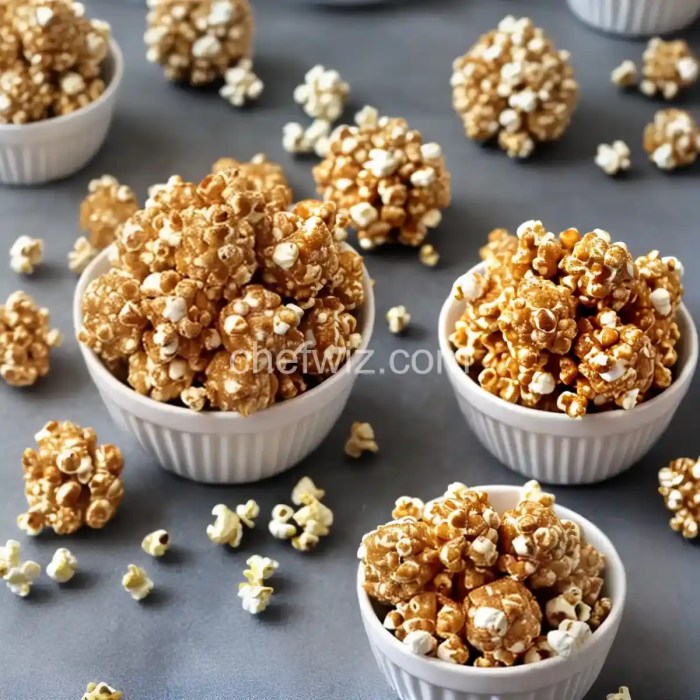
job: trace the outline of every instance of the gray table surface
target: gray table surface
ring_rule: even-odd
[[[387,250],[368,256],[380,314],[374,337],[375,367],[384,366],[394,348],[436,350],[436,316],[454,278],[476,261],[478,247],[490,229],[540,217],[550,229],[605,227],[639,254],[657,246],[686,260],[686,302],[693,313],[700,311],[700,285],[692,268],[700,249],[697,226],[699,167],[670,176],[653,169],[640,149],[641,131],[658,106],[634,94],[622,95],[608,81],[609,70],[625,58],[639,58],[643,46],[596,34],[575,21],[561,0],[431,0],[354,11],[324,10],[277,0],[256,0],[256,63],[267,89],[257,106],[237,112],[214,94],[172,87],[143,57],[143,8],[114,0],[88,1],[89,12],[110,21],[126,55],[127,71],[109,143],[86,170],[67,181],[35,189],[0,189],[0,242],[4,250],[21,233],[46,239],[46,263],[32,279],[19,280],[4,262],[0,267],[0,298],[23,287],[49,308],[68,341],[52,357],[52,374],[33,389],[18,392],[0,385],[0,539],[19,536],[26,554],[46,564],[56,546],[69,545],[80,559],[81,574],[63,590],[44,577],[25,601],[0,589],[0,699],[74,700],[89,680],[104,680],[125,691],[127,700],[223,699],[260,700],[385,700],[395,699],[376,667],[362,629],[355,598],[356,549],[362,534],[386,519],[397,495],[434,496],[454,479],[472,484],[521,483],[521,478],[495,462],[465,426],[445,377],[437,373],[361,376],[345,413],[323,446],[296,469],[258,485],[226,488],[192,484],[164,473],[134,440],[113,427],[83,366],[71,329],[70,304],[75,282],[64,257],[77,235],[77,207],[89,179],[107,171],[145,195],[148,185],[175,173],[198,180],[218,156],[248,157],[261,150],[285,165],[298,198],[314,194],[309,160],[292,160],[281,148],[282,124],[304,117],[291,95],[306,70],[318,62],[338,68],[354,90],[348,115],[364,103],[406,118],[428,138],[442,144],[453,175],[454,201],[433,239],[443,255],[439,269],[421,267],[410,250]],[[668,515],[656,490],[656,472],[669,458],[697,455],[700,392],[697,381],[668,432],[646,458],[623,476],[597,486],[554,489],[560,502],[600,524],[618,547],[629,575],[629,597],[619,636],[602,674],[587,697],[598,700],[624,683],[631,687],[634,700],[695,700],[700,692],[698,549],[667,528]],[[509,11],[528,13],[572,54],[583,95],[571,129],[562,142],[522,164],[466,141],[449,101],[450,62]],[[47,534],[31,541],[16,530],[15,517],[24,507],[20,459],[36,430],[55,417],[94,426],[102,440],[116,442],[125,454],[127,495],[116,519],[102,532],[83,532],[65,540]],[[337,524],[315,553],[304,557],[268,535],[264,525],[247,536],[238,552],[213,546],[204,535],[212,505],[257,498],[265,514],[307,473],[326,489]],[[265,615],[253,618],[242,611],[235,592],[247,555],[264,553],[280,560],[274,602]],[[635,169],[627,179],[612,182],[591,163],[597,144],[623,137],[632,147]],[[342,447],[351,421],[371,420],[382,448],[378,456],[357,462],[344,458]],[[119,585],[129,562],[144,563],[157,584],[156,593],[142,605],[133,602]],[[138,547],[144,534],[160,526],[171,530],[175,546],[165,561],[152,561]],[[411,332],[402,340],[389,335],[381,313],[394,304],[407,304],[413,318]],[[698,88],[681,101],[700,114]],[[688,35],[700,50],[698,29]]]

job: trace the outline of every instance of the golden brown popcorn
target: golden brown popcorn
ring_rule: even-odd
[[[410,600],[414,596],[425,591],[426,587],[438,572],[440,568],[436,541],[429,524],[407,517],[381,526],[364,536],[359,554],[364,564],[365,579],[364,587],[368,594],[381,602],[395,604]]]
[[[649,40],[648,44],[643,54],[643,78],[639,86],[640,91],[650,97],[660,94],[667,100],[671,100],[677,97],[680,92],[695,83],[700,75],[700,63],[685,40],[665,41],[658,36]]]
[[[371,249],[386,243],[393,238],[406,245],[419,246],[425,238],[429,229],[438,226],[441,220],[441,210],[450,204],[450,178],[440,146],[435,143],[424,143],[419,131],[410,129],[405,120],[399,118],[379,117],[376,110],[366,106],[356,117],[356,126],[340,126],[331,136],[326,157],[313,171],[319,192],[325,200],[334,202],[341,213],[349,218],[350,225],[357,231],[360,245],[363,249]]]
[[[338,270],[329,286],[333,295],[339,299],[347,311],[352,311],[362,306],[364,302],[364,275],[363,258],[346,244],[340,243],[338,249]]]
[[[277,377],[278,382],[277,401],[284,401],[289,400],[307,391],[309,386],[303,374],[297,370],[291,371],[287,369],[283,371],[278,370]]]
[[[25,450],[22,458],[26,495],[30,509],[18,518],[18,525],[29,534],[36,535],[44,528],[51,528],[59,535],[72,534],[84,525],[97,529],[101,528],[114,516],[125,491],[120,476],[124,465],[120,450],[112,444],[98,445],[94,429],[81,427],[69,422],[50,421],[35,436],[38,448]]]
[[[49,356],[51,350],[61,343],[61,333],[55,329],[49,329],[49,309],[38,307],[32,298],[24,292],[19,291],[11,294],[5,303],[0,305],[0,377],[11,386],[22,387],[33,385],[39,378],[47,375],[49,371]]]
[[[469,605],[467,611],[467,638],[470,644],[482,652],[486,661],[511,666],[531,647],[540,634],[541,630],[542,612],[533,594],[520,582],[508,578],[504,578],[472,591],[468,597]]]
[[[16,61],[0,72],[0,124],[24,124],[45,119],[49,116],[49,109],[54,99],[55,91],[49,81],[49,77],[44,70],[39,67],[28,66],[23,61]]]
[[[557,50],[541,28],[536,27],[530,19],[507,16],[501,21],[496,29],[484,34],[468,52],[454,61],[451,81],[454,108],[462,120],[467,137],[479,141],[487,141],[497,138],[500,146],[510,157],[525,158],[530,156],[538,142],[557,141],[567,129],[577,102],[578,87],[567,51]]]
[[[103,175],[102,177],[91,181],[88,186],[88,194],[81,204],[80,209],[80,228],[88,234],[91,245],[98,250],[104,249],[114,241],[119,226],[129,219],[139,208],[138,200],[132,189],[125,185],[120,184],[117,179],[109,175]]]
[[[130,386],[140,394],[147,396],[157,401],[166,402],[176,399],[184,392],[191,387],[195,374],[191,366],[185,359],[178,357],[163,361],[158,356],[154,357],[152,353],[140,351],[131,355],[128,360],[128,373],[127,380]]]
[[[612,607],[612,602],[610,598],[605,597],[596,601],[592,609],[590,619],[587,621],[593,632],[600,627],[610,614]]]
[[[700,128],[689,113],[683,110],[675,109],[657,110],[653,122],[645,127],[643,138],[643,146],[645,151],[658,168],[669,171],[679,167],[688,166],[695,162],[700,151]]]
[[[88,105],[96,100],[104,93],[106,86],[104,81],[100,78],[86,79],[79,73],[73,71],[63,74],[58,83],[57,92],[53,106],[53,111],[56,116],[61,116],[70,114]]]
[[[242,58],[250,56],[252,52],[253,20],[252,11],[248,0],[150,0],[145,39],[148,61],[163,65],[167,80],[187,82],[195,86],[205,85],[220,79],[228,68],[234,65]]]
[[[700,531],[700,461],[688,458],[681,458],[672,461],[669,465],[659,471],[659,492],[663,497],[667,508],[673,515],[669,522],[670,527],[688,539],[696,538]]]
[[[511,273],[514,279],[520,281],[533,272],[543,278],[552,278],[558,273],[559,265],[565,254],[565,248],[563,242],[545,229],[541,221],[531,220],[523,223],[517,230],[517,245],[509,260]],[[564,241],[571,230],[564,232]]]

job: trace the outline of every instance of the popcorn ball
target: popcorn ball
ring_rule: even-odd
[[[639,86],[640,91],[644,94],[651,97],[660,94],[665,100],[671,100],[677,97],[680,92],[695,83],[700,76],[700,62],[694,54],[685,40],[666,41],[658,37],[649,40],[648,44],[643,54],[642,80]]]
[[[113,518],[123,498],[124,488],[121,478],[123,459],[120,450],[113,444],[98,445],[94,429],[82,428],[70,422],[50,421],[36,435],[37,449],[25,449],[22,459],[25,487],[29,510],[18,518],[18,526],[32,536],[38,535],[45,528],[51,528],[58,535],[71,535],[85,525],[94,529],[101,529]]]
[[[700,128],[689,113],[683,110],[673,109],[656,111],[653,122],[644,127],[643,146],[651,161],[660,169],[670,171],[680,167],[685,167],[694,163],[700,151]]]
[[[417,655],[434,656],[447,663],[494,668],[533,663],[558,656],[568,658],[582,650],[593,632],[602,625],[612,609],[612,600],[602,596],[605,559],[586,539],[577,524],[560,519],[553,509],[554,497],[543,491],[537,482],[527,482],[515,507],[500,515],[491,506],[488,494],[459,483],[450,484],[442,496],[427,502],[406,496],[398,498],[391,516],[395,519],[364,536],[358,555],[364,569],[364,587],[368,595],[386,607],[382,626]]]
[[[442,210],[450,204],[450,178],[439,144],[424,143],[420,132],[410,129],[405,120],[399,118],[379,117],[375,109],[367,107],[356,115],[354,126],[341,126],[335,130],[329,143],[327,156],[313,171],[318,190],[326,200],[336,204],[340,213],[349,218],[350,225],[357,231],[360,245],[363,249],[372,249],[394,238],[405,245],[420,246],[430,229],[440,224]]]
[[[504,400],[540,410],[561,411],[573,418],[581,418],[588,412],[621,408],[627,411],[671,385],[678,356],[675,347],[681,334],[675,317],[682,301],[682,266],[676,258],[662,257],[657,250],[634,260],[623,242],[613,242],[609,233],[599,228],[582,235],[575,229],[567,229],[556,236],[535,220],[522,223],[514,237],[501,228],[492,232],[481,253],[486,269],[467,273],[454,282],[454,298],[464,302],[464,310],[449,337],[458,363],[487,391]]]
[[[454,61],[452,79],[454,109],[462,119],[467,137],[482,142],[497,138],[499,145],[511,158],[529,158],[537,143],[559,140],[567,129],[576,105],[579,90],[567,51],[556,49],[543,30],[535,26],[531,19],[508,16],[501,21],[496,29],[484,34],[468,52]]]
[[[22,387],[33,385],[38,379],[47,375],[49,371],[49,352],[60,345],[61,335],[57,329],[50,329],[48,309],[38,307],[32,298],[24,292],[19,291],[11,294],[4,305],[0,305],[0,377],[11,386]]]
[[[15,0],[7,4],[2,17],[3,32],[0,36],[0,124],[25,124],[71,113],[93,102],[103,94],[106,86],[101,77],[101,66],[108,53],[110,29],[106,22],[86,19],[84,5],[72,0]]]
[[[117,229],[139,209],[138,199],[132,189],[122,184],[115,178],[109,175],[104,175],[100,178],[90,181],[88,188],[88,194],[81,204],[80,209],[80,227],[88,236],[91,246],[99,251],[103,249],[115,241]]]
[[[668,523],[675,532],[680,532],[686,539],[693,539],[697,537],[700,531],[700,461],[688,458],[681,458],[672,461],[669,465],[659,471],[659,493],[663,496],[666,508],[674,514]]]
[[[253,22],[252,11],[248,0],[148,0],[147,28],[144,37],[147,48],[147,60],[162,65],[167,79],[172,81],[187,82],[194,86],[206,85],[222,78],[227,70],[252,53]]]

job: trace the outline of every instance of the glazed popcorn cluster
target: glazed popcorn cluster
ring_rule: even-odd
[[[655,115],[653,122],[646,126],[643,138],[643,146],[650,159],[658,168],[669,171],[681,167],[685,167],[694,163],[700,152],[700,128],[689,113],[683,110],[673,109],[659,110]]]
[[[194,86],[207,85],[224,77],[227,70],[244,58],[249,57],[252,51],[253,25],[252,11],[248,0],[148,0],[147,30],[144,37],[147,48],[146,56],[149,61],[163,66],[165,75],[168,80],[188,83]]]
[[[677,360],[676,346],[680,333],[675,317],[683,296],[682,264],[675,257],[661,257],[657,250],[633,260],[625,244],[613,242],[609,233],[598,229],[582,235],[575,229],[568,229],[555,236],[538,221],[527,221],[520,226],[515,237],[502,228],[493,231],[481,252],[486,265],[483,273],[469,272],[455,282],[455,298],[465,301],[465,308],[450,337],[457,361],[489,392],[509,402],[543,410],[561,411],[576,419],[590,412],[621,408],[629,410],[672,384],[672,369]]]
[[[527,483],[517,506],[499,516],[490,503],[488,494],[454,482],[444,495],[426,503],[417,498],[401,497],[396,502],[391,521],[364,536],[359,554],[364,566],[364,587],[370,597],[390,607],[383,625],[416,654],[433,656],[450,663],[494,668],[539,661],[556,655],[568,658],[576,653],[606,618],[612,607],[611,599],[603,597],[605,558],[587,541],[576,523],[560,519],[553,509],[554,496],[543,492],[535,481]]]
[[[24,124],[71,113],[95,101],[105,90],[101,67],[109,51],[110,26],[103,21],[87,19],[83,4],[70,0],[5,0],[0,11],[0,124]]]
[[[237,169],[214,172],[197,185],[173,176],[168,183],[153,189],[149,201],[118,230],[114,268],[91,282],[83,298],[84,319],[78,338],[96,352],[110,368],[138,392],[161,402],[178,401],[194,410],[209,408],[247,415],[296,396],[335,372],[361,343],[354,312],[362,306],[364,296],[362,259],[340,240],[346,235],[333,202],[300,201],[290,211],[291,193],[280,167],[259,158]]]
[[[568,127],[576,104],[579,90],[567,51],[556,49],[543,30],[535,26],[530,19],[508,16],[501,21],[496,29],[484,34],[468,52],[454,61],[451,81],[454,108],[462,120],[467,137],[482,142],[497,139],[499,146],[512,158],[528,158],[538,143],[558,140]]]
[[[674,531],[680,532],[686,539],[695,539],[700,533],[700,460],[688,458],[681,458],[672,461],[667,467],[661,469],[658,474],[659,484],[659,493],[663,496],[666,507],[674,514],[668,523]]]
[[[351,225],[357,232],[360,246],[364,249],[372,249],[394,239],[405,245],[418,246],[423,242],[429,230],[438,226],[442,218],[441,211],[451,203],[450,178],[440,146],[432,142],[424,143],[419,131],[411,129],[402,118],[380,117],[374,108],[366,107],[355,118],[356,126],[339,126],[331,137],[327,156],[313,171],[318,190],[325,200],[336,204],[340,212],[348,217]]]
[[[0,305],[0,376],[7,384],[17,387],[32,386],[38,379],[47,375],[49,371],[49,357],[51,350],[59,346],[62,340],[60,332],[49,325],[50,318],[48,309],[38,306],[29,295],[19,290],[11,294],[5,303]]]
[[[18,526],[30,536],[37,536],[46,528],[50,528],[58,535],[71,535],[85,525],[94,529],[101,529],[113,518],[124,494],[124,488],[120,477],[123,469],[123,459],[120,450],[113,444],[98,445],[94,429],[82,428],[70,422],[50,421],[34,436],[38,447],[26,449],[22,457],[26,497],[30,509],[18,517]]]

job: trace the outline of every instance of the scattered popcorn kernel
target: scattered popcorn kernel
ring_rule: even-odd
[[[63,584],[68,582],[74,577],[78,564],[77,558],[67,548],[58,548],[54,554],[50,563],[46,568],[46,573],[50,578],[58,583]]]
[[[20,237],[15,241],[10,249],[10,265],[13,270],[19,274],[31,275],[34,271],[35,267],[41,263],[43,256],[44,242],[40,239],[35,239],[25,235]]]
[[[77,274],[82,273],[99,251],[92,245],[86,237],[79,237],[76,241],[73,249],[68,254],[69,269]]]
[[[296,536],[297,532],[297,528],[291,523],[273,519],[268,523],[268,529],[271,535],[277,539],[287,540]]]
[[[434,267],[438,264],[440,257],[439,253],[433,245],[429,244],[423,244],[419,251],[419,258],[421,263],[429,267]]]
[[[162,557],[167,551],[170,545],[170,535],[165,529],[159,529],[145,536],[141,546],[144,552],[154,557]]]
[[[386,318],[390,332],[394,334],[399,334],[404,332],[410,323],[411,317],[405,306],[401,305],[389,309],[386,314]]]
[[[636,84],[638,76],[638,71],[634,62],[630,60],[625,60],[611,72],[611,81],[617,86],[625,88],[630,87]]]
[[[681,167],[689,166],[694,163],[700,151],[700,128],[689,113],[683,110],[676,109],[658,110],[654,117],[654,121],[645,127],[643,141],[644,148],[650,159],[658,168],[669,171]]]
[[[303,154],[315,152],[320,157],[325,157],[328,146],[328,140],[331,133],[331,123],[323,119],[315,119],[305,130],[302,125],[297,122],[288,122],[283,128],[283,135],[282,144],[285,151],[291,154]]]
[[[303,552],[307,552],[313,550],[318,544],[320,540],[320,537],[307,530],[303,530],[298,536],[292,538],[291,542],[294,549]]]
[[[680,92],[695,83],[700,76],[700,62],[694,54],[685,40],[665,41],[658,36],[649,40],[647,47],[643,54],[643,73],[639,88],[642,93],[651,97],[660,94],[665,100],[672,100],[677,97]]]
[[[0,575],[12,593],[21,597],[29,596],[33,582],[41,574],[41,567],[33,561],[21,561],[21,545],[16,540],[8,540],[4,546],[0,547]]]
[[[85,694],[84,694],[81,700],[122,700],[124,694],[120,691],[116,690],[105,683],[101,682],[98,683],[92,682],[88,684]]]
[[[550,631],[547,635],[547,640],[550,646],[558,656],[565,658],[570,658],[580,651],[591,636],[591,629],[585,622],[568,620],[564,620],[559,626],[557,630]]]
[[[246,58],[239,61],[234,67],[227,69],[224,75],[225,85],[218,90],[220,95],[234,106],[241,107],[248,102],[257,100],[263,92],[264,87],[263,83],[253,70],[253,65],[251,60]]]
[[[104,175],[98,179],[91,180],[88,186],[88,194],[81,204],[79,221],[80,227],[88,236],[89,243],[96,250],[102,250],[115,241],[118,228],[127,221],[139,208],[138,198],[131,188],[122,184],[114,177],[110,175]]]
[[[253,555],[246,560],[248,567],[244,572],[246,579],[251,583],[262,581],[271,577],[275,571],[279,568],[279,564],[276,560],[258,555]]]
[[[553,494],[543,491],[541,485],[535,480],[530,480],[524,484],[521,490],[520,501],[534,501],[546,507],[551,507],[555,502],[555,497]]]
[[[379,449],[378,445],[375,440],[375,435],[372,426],[368,423],[358,422],[354,422],[351,427],[351,434],[345,445],[345,453],[352,458],[358,458],[365,452],[377,453]]]
[[[607,695],[607,700],[632,700],[629,689],[623,686],[619,688],[618,692]]]
[[[297,86],[294,92],[294,100],[302,106],[307,115],[314,119],[321,119],[331,123],[337,121],[341,116],[349,95],[349,86],[336,70],[327,70],[321,65],[316,65],[306,73],[303,84]]]
[[[616,175],[620,172],[629,170],[631,166],[631,153],[628,146],[622,140],[617,140],[609,144],[599,144],[595,159],[595,164],[603,170],[608,175]]]
[[[293,505],[301,506],[304,502],[307,495],[321,501],[325,495],[325,491],[317,487],[316,486],[311,478],[307,476],[305,476],[300,479],[292,490],[291,498]]]
[[[660,470],[658,475],[659,483],[659,493],[663,496],[666,508],[674,514],[668,523],[674,531],[681,533],[687,539],[697,538],[700,533],[700,461],[688,458],[682,458],[671,461],[668,466]]]
[[[261,613],[268,607],[273,592],[273,588],[249,582],[239,583],[238,597],[242,599],[242,606],[245,611],[254,615]]]
[[[135,601],[140,601],[147,597],[152,592],[154,585],[152,581],[147,575],[144,569],[133,564],[128,564],[128,572],[122,577],[122,586],[131,596]]]
[[[310,493],[304,493],[301,498],[301,502],[303,505],[293,516],[294,521],[301,527],[308,531],[313,530],[313,534],[320,536],[324,536],[328,534],[332,525],[334,520],[332,511]]]
[[[223,545],[228,545],[233,548],[237,548],[240,544],[243,533],[243,528],[239,516],[223,504],[218,504],[212,509],[212,513],[216,518],[215,522],[207,526],[207,535],[212,542]]]
[[[256,501],[251,499],[244,504],[238,505],[236,508],[236,515],[239,517],[240,521],[250,528],[254,528],[255,524],[255,520],[258,516],[260,512],[260,509]]]

